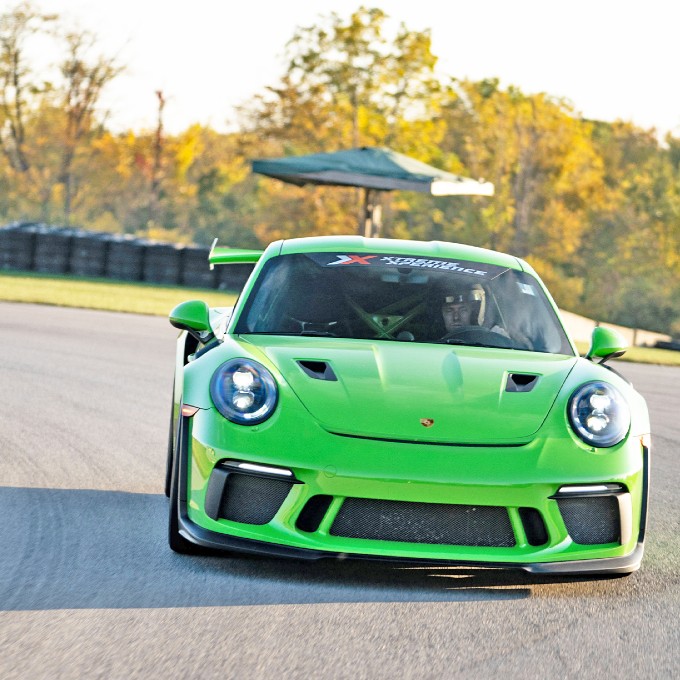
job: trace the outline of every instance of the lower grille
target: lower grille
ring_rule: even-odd
[[[616,496],[600,496],[596,497],[579,497],[558,499],[558,505],[568,533],[575,543],[585,545],[603,544],[620,542],[620,520],[618,502]]]
[[[250,475],[233,473],[228,476],[219,512],[219,517],[237,522],[256,525],[263,525],[271,521],[278,511],[293,485],[288,481]]]
[[[330,529],[332,536],[413,543],[495,547],[513,547],[516,542],[506,507],[500,507],[441,504],[393,501],[357,498],[346,498]]]

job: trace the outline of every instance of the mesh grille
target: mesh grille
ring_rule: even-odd
[[[620,524],[618,502],[615,496],[602,496],[600,497],[586,497],[563,499],[558,499],[558,505],[568,532],[575,543],[586,545],[602,544],[620,542]]]
[[[292,483],[288,481],[241,474],[230,474],[227,480],[225,491],[220,509],[219,516],[232,521],[257,525],[262,525],[271,521],[290,491]]]
[[[356,498],[346,498],[332,525],[330,534],[343,537],[415,543],[495,547],[510,547],[515,545],[515,539],[506,508],[500,507],[439,504],[380,500]]]

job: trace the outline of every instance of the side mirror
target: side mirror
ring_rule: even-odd
[[[625,353],[629,346],[626,340],[618,331],[598,326],[593,329],[590,348],[585,358],[591,360],[595,357],[601,357],[600,364],[610,359],[621,356]]]
[[[170,312],[169,319],[171,325],[181,330],[185,330],[198,340],[203,343],[207,342],[213,334],[210,324],[209,317],[209,308],[205,302],[198,300],[191,300],[179,304]]]

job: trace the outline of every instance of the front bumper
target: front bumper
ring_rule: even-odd
[[[241,538],[204,529],[190,520],[183,512],[180,516],[180,532],[183,537],[196,545],[207,549],[229,551],[262,556],[279,557],[306,560],[337,559],[362,559],[405,562],[412,561],[435,565],[444,564],[448,566],[470,566],[484,568],[505,568],[520,569],[533,574],[573,575],[602,574],[627,574],[639,569],[644,551],[644,544],[639,542],[630,554],[619,557],[553,562],[519,563],[461,560],[443,560],[412,558],[405,557],[399,558],[368,554],[350,554],[300,548]]]
[[[543,574],[628,573],[639,568],[643,550],[648,474],[648,450],[633,438],[609,451],[598,453],[576,445],[569,437],[537,439],[520,447],[454,447],[364,440],[333,435],[307,421],[303,446],[290,441],[283,446],[275,428],[247,429],[222,423],[217,413],[206,410],[183,420],[180,453],[180,533],[188,540],[202,547],[304,559],[359,558],[513,568]],[[402,541],[339,535],[333,531],[334,519],[346,499],[374,499],[387,503],[440,506],[455,505],[473,509],[505,508],[513,538],[512,545],[454,545],[437,542]],[[231,520],[221,516],[209,494],[210,481],[225,461],[243,461],[290,470],[295,481],[271,519],[263,523]],[[620,513],[621,529],[616,540],[585,545],[572,539],[555,493],[566,485],[603,485],[616,485],[625,492],[628,511]],[[300,516],[312,497],[330,498],[321,520],[310,531],[300,529]],[[522,511],[529,509],[541,516],[547,539],[538,543],[528,530]]]

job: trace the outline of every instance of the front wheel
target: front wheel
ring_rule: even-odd
[[[173,388],[173,395],[171,405],[168,439],[166,464],[165,489],[164,489],[166,497],[170,498],[171,483],[175,442],[174,400],[174,385]]]
[[[175,455],[172,456],[172,464],[170,470],[169,503],[168,541],[171,549],[175,552],[182,554],[199,554],[200,548],[183,537],[179,532],[179,514],[180,510],[179,497],[179,489],[181,481],[180,468],[183,456],[183,439],[181,422],[180,418],[177,435],[175,450]]]

